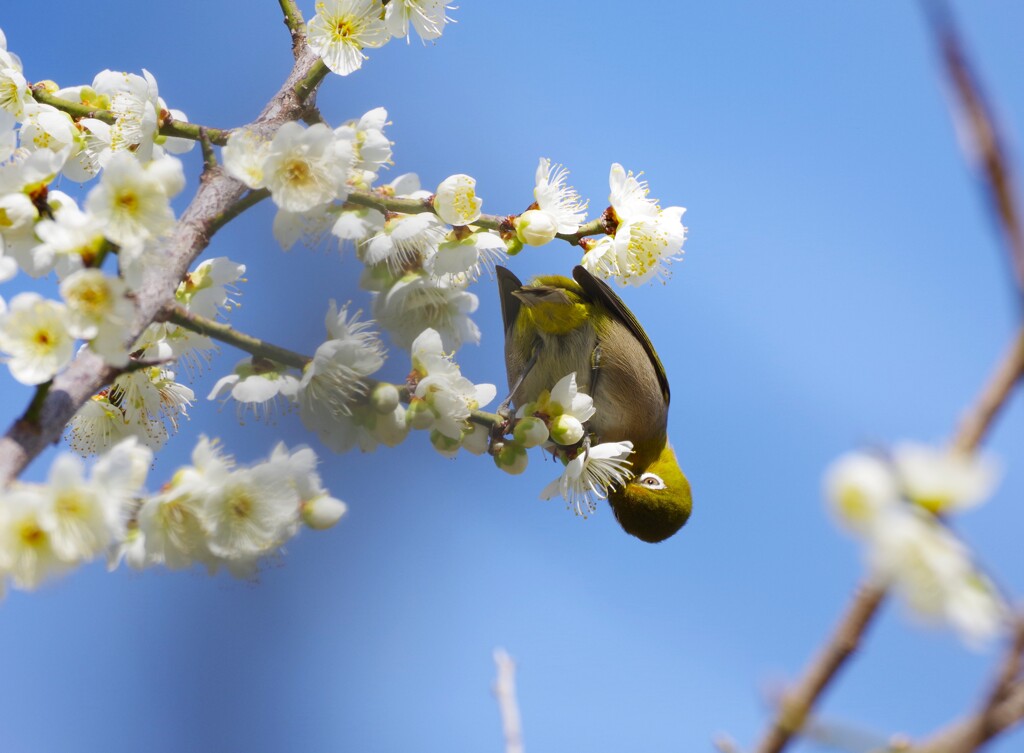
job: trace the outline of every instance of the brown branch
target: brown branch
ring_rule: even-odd
[[[815,703],[848,659],[857,650],[864,633],[885,597],[885,588],[869,580],[861,584],[849,606],[828,641],[797,684],[781,701],[775,718],[756,749],[757,753],[776,753],[784,749],[790,740],[802,727]]]
[[[817,700],[858,646],[864,633],[885,596],[885,588],[867,579],[858,589],[846,612],[824,647],[795,686],[782,700],[775,719],[757,749],[757,753],[777,753],[783,750],[804,723]],[[966,413],[950,443],[954,447],[967,453],[977,449],[1011,391],[1024,372],[1024,327],[973,405]]]
[[[970,410],[965,413],[952,442],[953,447],[964,452],[970,452],[979,446],[985,433],[991,425],[995,417],[1007,400],[1014,386],[1024,375],[1024,326],[1016,338]]]
[[[913,749],[914,753],[969,753],[978,749],[992,738],[1024,719],[1024,680],[1020,677],[1022,655],[1024,651],[1024,616],[1018,615],[1014,622],[1014,633],[1004,659],[983,705],[977,712],[935,733]]]
[[[207,246],[213,234],[226,217],[237,211],[239,201],[246,192],[245,186],[218,167],[206,171],[195,195],[170,234],[161,244],[160,255],[165,263],[147,268],[135,298],[135,316],[125,335],[125,343],[133,343],[171,299],[178,284],[192,263]],[[29,462],[49,444],[59,439],[66,424],[82,404],[117,375],[117,371],[105,365],[98,356],[83,350],[64,372],[56,376],[39,410],[37,424],[17,420],[0,440],[0,488],[16,478]],[[311,81],[311,73],[322,63],[310,50],[304,49],[278,93],[268,102],[257,119],[245,127],[269,136],[285,122],[298,119],[306,107],[305,97],[313,92],[308,86],[300,94],[295,90],[299,83]]]
[[[963,49],[949,7],[945,0],[923,0],[923,7],[940,50],[950,88],[955,93],[959,107],[958,123],[964,126],[973,148],[972,157],[980,163],[989,202],[1008,249],[1010,263],[1020,292],[1024,295],[1024,230],[1018,210],[1017,195],[1005,144],[979,82]]]

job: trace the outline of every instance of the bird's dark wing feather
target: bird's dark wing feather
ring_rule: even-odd
[[[586,296],[601,304],[637,338],[648,355],[654,368],[667,405],[670,398],[669,382],[664,368],[649,338],[636,318],[607,283],[595,277],[582,266],[576,266],[573,270],[573,277],[583,290]],[[504,271],[514,279],[510,272],[499,269],[499,283],[501,280],[500,271]],[[503,314],[506,307],[503,300]]]
[[[496,265],[496,270],[499,293],[504,329],[507,336],[515,322],[522,304],[512,293],[523,287],[521,282],[509,269]]]

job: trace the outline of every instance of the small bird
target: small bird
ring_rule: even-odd
[[[655,349],[636,318],[607,284],[579,265],[573,269],[574,280],[561,276],[539,276],[526,286],[507,268],[496,267],[506,340],[505,353],[511,403],[518,407],[532,401],[568,374],[575,371],[578,388],[592,397],[596,414],[588,421],[590,430],[599,442],[632,441],[634,452],[630,457],[633,475],[623,486],[607,489],[608,500],[620,525],[627,532],[647,542],[659,542],[675,534],[689,519],[692,503],[690,486],[667,439],[667,424],[670,393],[667,377]]]

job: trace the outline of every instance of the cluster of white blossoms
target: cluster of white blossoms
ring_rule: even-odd
[[[611,214],[617,224],[614,234],[589,243],[581,264],[593,274],[607,278],[615,278],[620,285],[640,286],[655,278],[665,278],[669,264],[682,258],[686,230],[681,221],[686,209],[674,206],[662,209],[656,200],[649,198],[647,184],[617,163],[612,165],[609,178]]]
[[[135,437],[154,450],[161,449],[196,397],[190,388],[178,382],[173,367],[180,362],[190,371],[206,362],[215,345],[209,338],[173,324],[160,322],[151,324],[130,349],[137,358],[132,368],[117,376],[109,387],[91,398],[73,417],[68,428],[68,440],[72,447],[84,455],[98,454],[127,437]],[[185,311],[212,319],[234,306],[235,284],[242,279],[246,267],[223,257],[205,260],[184,278],[176,292],[176,301]],[[111,336],[115,344],[123,347],[120,333],[115,327]],[[83,270],[74,275],[93,274],[103,276],[96,270]],[[113,365],[125,366],[128,362],[128,350],[123,350],[124,361]],[[74,276],[62,282],[62,291]],[[89,342],[93,350],[98,337]]]
[[[95,112],[106,111],[108,119],[85,117],[76,120],[56,107],[36,101],[22,71],[20,60],[8,50],[0,33],[0,204],[0,282],[11,278],[20,270],[36,278],[54,272],[60,281],[58,301],[33,293],[19,293],[6,306],[0,298],[0,354],[16,380],[27,385],[44,385],[70,363],[80,343],[112,367],[126,368],[134,352],[147,350],[156,343],[150,332],[138,343],[125,342],[135,313],[131,300],[146,270],[159,260],[156,247],[175,223],[170,201],[186,185],[182,165],[172,154],[186,152],[195,145],[191,140],[161,137],[158,129],[167,119],[186,120],[183,113],[166,108],[153,75],[103,71],[88,85],[61,88],[49,81],[37,86],[39,90]],[[100,452],[127,437],[136,436],[155,450],[166,438],[165,417],[172,424],[192,400],[191,390],[174,381],[167,352],[153,356],[160,366],[140,366],[125,373],[81,411],[71,429],[72,442],[82,453]],[[96,180],[80,206],[71,196],[50,186],[60,176],[76,181]],[[104,259],[116,253],[117,271],[102,270]]]
[[[407,419],[410,428],[430,431],[431,443],[442,455],[453,457],[461,446],[477,456],[487,450],[488,433],[485,426],[469,423],[472,412],[489,404],[496,397],[496,387],[492,384],[474,384],[462,375],[459,367],[445,350],[440,333],[432,329],[426,329],[413,342],[411,350],[413,368],[409,378],[411,390]]]
[[[949,623],[972,646],[982,645],[1003,630],[1009,611],[993,583],[973,561],[969,550],[941,520],[946,516],[979,504],[989,496],[999,476],[995,464],[988,458],[912,443],[898,444],[888,456],[857,451],[835,460],[825,476],[825,492],[831,507],[841,523],[865,542],[868,565],[876,576],[896,590],[917,615],[929,620]]]
[[[144,485],[152,459],[152,452],[131,438],[119,444],[98,460],[87,478],[82,460],[64,453],[53,462],[46,484],[15,483],[0,493],[0,574],[19,589],[33,589],[46,580],[96,558],[125,538],[129,511]]]
[[[568,170],[543,157],[536,168],[532,204],[521,215],[485,215],[474,177],[458,173],[442,180],[431,194],[413,173],[380,184],[380,172],[393,163],[386,109],[377,108],[341,125],[286,123],[275,131],[232,130],[220,154],[224,170],[251,190],[267,192],[277,209],[272,231],[281,248],[329,237],[353,246],[363,269],[360,284],[372,296],[372,321],[331,302],[326,319],[327,336],[310,359],[282,350],[244,358],[210,390],[209,399],[234,400],[240,413],[266,419],[293,410],[322,443],[337,452],[397,445],[414,429],[429,431],[431,444],[445,456],[488,451],[491,432],[473,414],[495,398],[496,388],[464,378],[453,356],[464,343],[479,343],[481,332],[472,318],[480,300],[467,288],[513,253],[581,232],[588,205],[568,182]],[[29,84],[0,31],[0,284],[21,271],[36,278],[53,273],[59,281],[59,300],[25,292],[0,303],[0,354],[16,380],[43,389],[85,347],[118,372],[111,384],[81,407],[68,426],[67,441],[82,455],[100,455],[99,470],[113,453],[150,453],[162,447],[194,401],[194,392],[175,378],[180,367],[192,374],[206,364],[215,348],[209,325],[154,321],[134,342],[127,339],[136,315],[133,299],[152,270],[163,271],[160,245],[176,223],[171,201],[186,185],[182,163],[174,156],[192,149],[194,140],[165,136],[186,114],[168,108],[152,75],[105,70],[86,85]],[[294,534],[300,514],[313,526],[344,510],[321,489],[310,451],[277,450],[264,465],[240,470],[210,442],[197,446],[192,467],[180,471],[158,496],[145,498],[133,488],[134,512],[124,516],[125,499],[111,494],[103,546],[118,545],[119,556],[137,567],[161,562],[173,568],[196,562],[249,572],[258,558]],[[581,515],[629,476],[629,442],[591,445],[584,426],[593,413],[592,399],[578,392],[574,375],[569,375],[520,413],[514,438],[493,449],[498,466],[513,474],[526,468],[526,448],[542,446],[563,461],[566,471],[543,491],[544,499],[559,494]],[[611,204],[604,221],[615,235],[583,244],[587,268],[624,285],[663,276],[665,264],[679,256],[685,235],[679,208],[660,209],[636,178],[613,165]],[[444,0],[323,0],[307,27],[307,41],[330,69],[345,76],[361,66],[366,52],[396,37],[438,39],[449,21]],[[177,287],[176,302],[185,316],[217,321],[235,305],[245,266],[221,257],[201,262]],[[378,379],[387,351],[373,323],[386,330],[394,345],[411,351],[412,371],[400,386]],[[94,557],[96,548],[72,550],[57,542],[51,562],[62,565]],[[50,185],[61,176],[77,182],[94,181],[80,202]],[[82,478],[81,464],[69,459],[54,468],[56,482]],[[37,582],[24,568],[0,562],[20,586]],[[52,516],[42,515],[40,553],[50,546]]]
[[[633,475],[628,457],[634,452],[630,441],[601,443],[591,446],[584,424],[596,413],[591,396],[578,391],[575,371],[560,379],[552,389],[541,392],[536,401],[525,404],[517,411],[512,440],[504,443],[494,459],[499,468],[513,474],[521,473],[527,467],[527,449],[540,446],[554,454],[565,466],[563,473],[542,490],[540,497],[546,501],[560,495],[576,514],[585,517],[596,510],[597,501],[606,498],[609,489],[623,486]]]
[[[192,465],[179,468],[159,493],[139,499],[132,506],[130,521],[110,560],[112,568],[122,561],[137,569],[161,564],[174,571],[200,563],[212,574],[222,567],[242,578],[255,572],[260,558],[274,553],[304,525],[317,530],[332,527],[346,511],[346,505],[325,491],[316,470],[317,458],[313,451],[305,447],[289,451],[282,442],[275,447],[268,460],[248,467],[237,467],[233,459],[222,452],[217,442],[202,437],[192,452]]]
[[[334,73],[345,76],[360,68],[366,58],[365,49],[381,47],[393,38],[409,38],[410,23],[423,41],[434,40],[441,36],[448,19],[446,15],[446,0],[391,0],[385,4],[378,0],[320,0],[316,6],[316,14],[307,24],[307,42]]]
[[[125,439],[105,452],[86,475],[83,460],[65,453],[53,461],[46,484],[17,483],[0,492],[0,595],[7,579],[17,588],[30,591],[49,579],[106,554],[111,570],[122,561],[137,569],[161,564],[176,570],[201,562],[212,573],[223,567],[239,577],[253,574],[261,557],[274,553],[304,525],[314,529],[327,529],[338,521],[347,508],[322,487],[313,451],[305,447],[290,451],[280,443],[267,461],[242,469],[213,442],[203,437],[192,454],[193,465],[181,468],[157,495],[148,495],[144,489],[154,453],[134,438]]]

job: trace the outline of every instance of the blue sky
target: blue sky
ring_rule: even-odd
[[[1017,318],[998,235],[957,142],[935,53],[916,3],[888,2],[648,3],[641,14],[620,2],[465,2],[438,45],[390,43],[349,79],[328,78],[318,102],[334,124],[383,104],[392,120],[396,173],[417,171],[427,187],[458,171],[476,176],[485,211],[511,214],[527,206],[538,157],[563,162],[595,212],[604,207],[611,162],[643,172],[661,203],[687,206],[688,252],[668,284],[623,292],[661,354],[672,384],[670,435],[694,487],[694,518],[678,536],[654,547],[624,535],[606,507],[585,522],[536,496],[557,470],[536,455],[523,476],[502,476],[486,458],[441,459],[420,434],[395,450],[337,456],[318,446],[325,481],[351,508],[343,523],[327,533],[304,532],[251,583],[191,573],[106,571],[97,563],[33,594],[10,593],[0,611],[0,745],[6,751],[399,751],[502,750],[490,651],[502,645],[515,657],[528,751],[710,751],[712,736],[725,731],[749,747],[767,722],[765,694],[799,672],[837,618],[861,574],[859,547],[830,523],[819,494],[821,473],[832,458],[863,443],[945,439],[1011,339]],[[42,19],[36,7],[10,3],[0,22],[29,79],[83,84],[102,68],[153,72],[167,101],[198,122],[228,128],[252,119],[289,70],[289,40],[272,0],[181,1],[170,6],[94,0],[84,21],[80,4],[57,0]],[[970,708],[991,672],[999,651],[969,652],[949,631],[920,627],[890,603],[821,709],[826,716],[885,734],[923,735]],[[366,307],[353,255],[328,249],[281,252],[270,235],[271,207],[259,206],[218,236],[210,252],[249,265],[237,327],[307,353],[323,338],[322,318],[331,297]],[[1024,406],[1018,394],[997,424],[988,444],[1008,465],[994,500],[955,525],[1012,595],[1024,593],[1019,531],[1024,520]],[[1009,0],[954,4],[970,50],[1017,156],[1024,122],[1019,35],[1024,7]],[[241,460],[260,460],[278,440],[316,445],[295,419],[239,426],[232,411],[202,401],[150,474],[153,488],[185,460],[199,433],[218,434]],[[482,343],[459,351],[463,372],[475,381],[503,383],[500,307],[491,281],[477,286]],[[556,244],[522,253],[510,265],[518,276],[568,272],[578,259],[574,249]],[[20,414],[30,394],[0,373],[0,420]],[[201,397],[239,356],[227,350],[192,386]],[[385,374],[399,380],[409,362],[393,350]],[[1020,731],[990,748],[1005,753],[1024,742]],[[26,477],[41,478],[52,454],[34,463]]]

